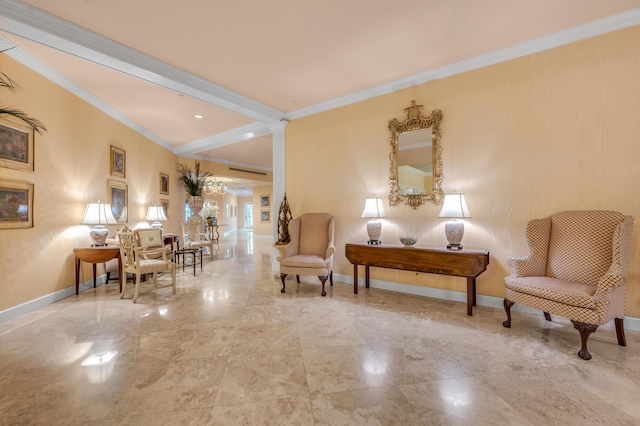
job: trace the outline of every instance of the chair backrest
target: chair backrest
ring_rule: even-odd
[[[334,235],[333,216],[327,213],[306,213],[299,217],[300,222],[299,241],[299,248],[298,253],[302,255],[316,255],[324,257],[330,242],[333,242]]]
[[[160,248],[164,247],[164,240],[162,236],[162,230],[159,228],[144,228],[142,229],[137,229],[134,233],[137,246],[141,248],[152,248],[156,247]]]
[[[136,243],[134,233],[127,228],[124,228],[117,233],[120,249],[123,264],[127,267],[135,267],[135,249]]]
[[[183,238],[185,243],[189,242],[200,241],[199,234],[199,228],[197,224],[192,222],[192,223],[186,222],[188,223],[182,223]]]
[[[620,239],[624,230],[624,222],[626,217],[621,213],[613,211],[564,211],[551,216],[551,229],[547,261],[546,276],[554,278],[595,285],[606,272],[614,260],[613,253],[615,242],[624,243]],[[630,246],[631,240],[630,235],[627,242]],[[630,250],[625,249],[627,254]]]

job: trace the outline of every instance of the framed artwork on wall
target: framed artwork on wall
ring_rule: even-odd
[[[160,194],[169,195],[169,176],[168,174],[160,173],[159,184],[160,190]]]
[[[112,214],[118,223],[127,223],[128,219],[128,188],[126,183],[109,179],[107,182],[107,203],[111,204]]]
[[[33,227],[34,184],[24,181],[17,181],[0,179],[0,229],[30,228]]]
[[[270,196],[268,195],[261,195],[261,207],[270,207]]]
[[[166,217],[169,218],[169,200],[167,199],[161,199],[160,202],[162,208]]]
[[[111,176],[114,176],[124,178],[126,177],[126,154],[124,150],[111,145],[110,148],[110,168]]]
[[[0,166],[8,168],[30,171],[34,171],[34,131],[30,127],[12,121],[0,116]]]
[[[261,222],[264,223],[270,223],[270,210],[262,210],[261,213]]]

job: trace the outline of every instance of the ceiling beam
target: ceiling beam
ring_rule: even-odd
[[[277,122],[284,117],[284,113],[273,108],[223,87],[138,51],[36,8],[16,0],[0,0],[0,29],[38,43],[115,70],[176,92],[181,93],[222,108],[266,123]]]
[[[174,149],[174,153],[181,156],[186,156],[191,155],[211,149],[217,148],[248,140],[257,137],[270,134],[271,130],[265,123],[255,122],[240,127],[216,134],[193,142],[182,145]]]

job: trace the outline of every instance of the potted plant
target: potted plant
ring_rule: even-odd
[[[42,135],[47,130],[44,124],[37,119],[28,115],[22,111],[0,105],[0,115],[4,114],[15,117],[23,121],[35,131]],[[18,84],[8,76],[2,72],[0,72],[0,88],[6,88],[13,92],[20,88]],[[1,54],[4,50],[0,52]]]
[[[176,165],[176,169],[179,174],[179,179],[183,184],[188,195],[187,202],[191,211],[197,214],[202,209],[204,201],[202,194],[203,189],[206,183],[206,178],[212,175],[208,172],[201,172],[199,160],[195,160],[195,167],[193,171],[187,166],[178,162]]]

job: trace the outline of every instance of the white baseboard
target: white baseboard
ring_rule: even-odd
[[[467,303],[467,296],[466,292],[439,289],[412,285],[379,280],[370,279],[370,288],[374,288],[422,296],[463,303]],[[481,295],[477,295],[476,300],[476,305],[503,309],[503,298]],[[624,326],[625,330],[634,331],[640,331],[640,318],[635,317],[625,316],[624,321]],[[542,315],[541,311],[517,304],[512,307],[512,310],[525,313]],[[338,274],[334,274],[334,280],[353,285],[353,276]],[[361,276],[358,280],[359,287],[365,287],[365,278]],[[613,320],[600,327],[606,327],[615,328]]]
[[[53,303],[71,296],[75,296],[75,283],[74,285],[47,295],[38,298],[0,312],[0,324]],[[79,284],[79,292],[82,292],[91,288],[93,288],[93,278]],[[97,276],[96,285],[104,284],[107,275],[102,275],[98,277]]]

